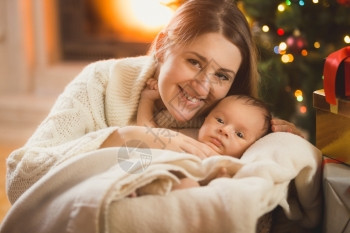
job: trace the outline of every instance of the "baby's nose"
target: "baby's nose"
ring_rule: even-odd
[[[220,126],[219,133],[225,136],[226,137],[228,137],[229,136],[230,128],[228,125],[225,125],[221,127]]]

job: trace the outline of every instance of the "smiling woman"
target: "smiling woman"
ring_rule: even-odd
[[[91,0],[95,9],[97,10],[97,13],[103,22],[110,27],[117,33],[119,38],[124,41],[145,42],[150,42],[161,29],[170,19],[173,14],[173,10],[168,5],[170,1],[168,0],[96,0]]]
[[[219,101],[228,95],[236,94],[257,95],[258,77],[254,40],[246,19],[233,0],[190,0],[184,2],[176,11],[169,23],[154,39],[149,51],[144,55],[107,59],[91,62],[64,88],[47,116],[24,145],[11,153],[6,160],[6,190],[9,200],[13,205],[0,227],[0,233],[33,232],[153,232],[238,232],[255,233],[258,218],[282,203],[291,218],[297,217],[311,227],[318,223],[320,211],[317,181],[311,182],[313,178],[320,174],[314,151],[308,143],[302,151],[303,139],[288,133],[275,134],[258,145],[264,146],[271,141],[271,150],[259,148],[249,150],[258,152],[255,157],[251,154],[240,160],[226,156],[210,156],[219,154],[208,145],[183,134],[178,130],[200,128],[207,112]],[[155,98],[156,108],[149,108],[155,122],[160,128],[135,125],[141,98],[141,93],[150,78],[158,81],[159,98]],[[171,192],[172,185],[180,181],[172,171],[199,181],[214,176],[220,168],[232,169],[231,178],[237,171],[238,179],[220,178],[204,187],[192,188]],[[301,176],[295,179],[296,190],[302,199],[289,199],[288,187],[291,181],[300,171]],[[71,12],[78,15],[77,10],[85,0],[75,0]],[[153,194],[130,198],[139,188]],[[60,4],[71,6],[72,0],[59,0]],[[129,205],[129,199],[137,204],[127,209],[124,204]],[[287,160],[280,164],[274,160],[280,160],[283,155]],[[80,24],[75,29],[87,28],[86,24]],[[124,50],[130,50],[135,47],[133,42]],[[77,23],[70,18],[66,18],[68,24]],[[288,144],[294,140],[302,145]],[[125,48],[121,42],[117,50]]]

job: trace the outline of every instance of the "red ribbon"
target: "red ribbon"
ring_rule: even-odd
[[[345,65],[344,63],[344,66],[345,83],[345,94],[346,96],[350,96],[350,56],[348,57],[344,60]]]
[[[336,92],[335,94],[336,86],[335,88],[336,82],[336,76],[338,68],[341,62],[342,62],[346,59],[347,63],[348,62],[348,58],[350,58],[350,45],[330,54],[326,59],[324,66],[323,77],[324,75],[324,89],[326,101],[331,104],[336,105]],[[345,85],[346,85],[345,89],[346,91],[346,95],[350,94],[350,80],[345,80],[344,86]],[[345,77],[349,77],[350,73],[350,69],[349,66],[345,66]]]

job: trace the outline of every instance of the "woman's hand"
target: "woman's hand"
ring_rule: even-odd
[[[154,116],[153,116],[155,109],[155,101],[160,98],[160,96],[158,88],[158,83],[156,79],[151,78],[147,80],[145,88],[142,90],[137,113],[137,125],[143,126],[156,127],[157,127],[157,125],[154,120]]]
[[[101,146],[101,148],[106,147],[111,147],[122,146],[129,141],[129,142],[137,140],[139,141],[138,145],[142,145],[151,148],[171,150],[179,152],[184,152],[196,155],[202,159],[217,154],[216,152],[212,150],[209,146],[181,133],[173,130],[161,128],[155,128],[139,126],[128,126],[120,128],[116,131],[108,138],[105,141]]]
[[[287,132],[295,134],[299,136],[304,137],[301,131],[298,129],[296,127],[293,123],[283,120],[275,118],[271,120],[271,128],[273,132]]]
[[[155,79],[151,78],[146,81],[146,85],[144,89],[142,90],[141,95],[141,100],[146,100],[154,102],[156,100],[160,98],[160,96],[158,88],[158,81]]]

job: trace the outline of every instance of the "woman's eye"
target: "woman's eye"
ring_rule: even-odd
[[[188,62],[194,66],[195,66],[199,69],[203,68],[202,67],[201,65],[197,60],[193,59],[188,59]]]
[[[224,124],[224,121],[220,118],[216,118],[217,122],[221,123],[219,124]]]
[[[223,73],[216,73],[215,75],[221,80],[229,80],[229,76],[227,74]]]
[[[244,136],[242,132],[235,132],[236,135],[240,138],[244,138]]]

